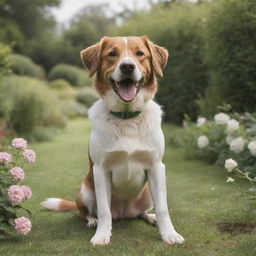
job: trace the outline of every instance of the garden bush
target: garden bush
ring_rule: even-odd
[[[63,79],[58,79],[51,81],[48,85],[51,90],[57,95],[59,99],[64,100],[75,100],[77,94],[77,90],[73,87],[71,85],[69,82]]]
[[[213,114],[219,104],[224,102],[231,104],[234,110],[242,112],[247,111],[252,112],[256,110],[256,47],[256,7],[255,0],[226,0],[224,1],[219,0],[211,2],[211,11],[207,23],[207,28],[205,32],[206,47],[205,58],[209,69],[210,77],[209,85],[211,88],[207,89],[208,93],[205,97],[199,104],[201,112],[205,112],[205,104],[211,105],[211,109],[208,109],[209,114]],[[219,96],[210,94],[213,91],[218,91]]]
[[[48,84],[51,89],[62,90],[62,89],[66,89],[72,87],[72,86],[67,80],[61,79],[55,79],[57,80],[53,80]]]
[[[0,44],[0,78],[5,75],[9,73],[10,73],[10,63],[8,59],[8,57],[10,54],[11,49],[10,48],[8,45]]]
[[[13,129],[19,135],[23,135],[32,138],[34,129],[39,126],[46,127],[63,127],[65,124],[65,117],[61,111],[60,102],[53,92],[42,82],[36,79],[23,76],[12,75],[4,77],[0,80],[0,119],[3,119],[9,129]]]
[[[54,93],[56,94],[59,99],[61,103],[61,108],[63,112],[67,117],[72,118],[81,115],[85,115],[87,111],[86,112],[87,109],[79,102],[78,102],[76,98],[78,94],[79,90],[73,87],[72,87],[70,83],[63,79],[56,79],[49,83],[49,86]]]
[[[85,106],[78,102],[74,100],[64,100],[62,101],[61,102],[62,110],[65,115],[70,118],[74,118],[78,116],[85,116],[87,113],[87,108]]]
[[[14,73],[20,75],[24,75],[37,78],[41,78],[41,79],[45,77],[45,73],[42,67],[34,63],[33,60],[28,57],[24,55],[18,54],[12,54],[9,56],[9,60],[11,64],[11,68],[13,72]]]
[[[208,10],[207,5],[184,4],[178,3],[176,4],[171,4],[168,9],[166,5],[153,8],[152,12],[141,13],[125,23],[125,24],[111,33],[115,35],[136,35],[140,36],[146,34],[154,42],[168,49],[170,57],[167,65],[164,71],[164,78],[160,80],[159,90],[156,97],[160,104],[164,105],[165,115],[165,119],[177,123],[182,123],[184,113],[188,114],[193,118],[197,117],[198,107],[195,101],[204,91],[207,86],[207,68],[204,62],[203,54],[204,50],[204,41],[203,34]]]
[[[182,138],[178,141],[179,145],[185,148],[186,155],[192,158],[199,158],[223,166],[226,159],[234,159],[238,164],[238,168],[239,168],[249,175],[250,178],[256,178],[256,115],[247,113],[243,114],[239,114],[236,112],[225,113],[221,112],[214,116],[214,120],[208,120],[204,117],[199,117],[196,124],[192,123],[188,121],[183,134]]]
[[[76,98],[78,99],[76,100],[88,108],[98,99],[98,97],[96,93],[93,88],[83,88],[79,90]]]
[[[5,148],[0,145],[1,151],[5,151],[0,153],[0,199],[0,237],[10,234],[15,228],[17,233],[22,235],[26,235],[30,232],[32,225],[29,219],[23,215],[31,216],[31,211],[23,207],[21,203],[31,198],[32,194],[31,188],[22,184],[26,175],[22,168],[26,163],[31,164],[35,162],[36,156],[35,152],[31,149],[27,149],[27,141],[22,138],[17,138],[12,140],[11,146]]]
[[[179,133],[175,132],[176,136],[171,136],[170,143],[183,148],[185,153],[186,158],[199,159],[217,164],[223,168],[224,166],[228,175],[226,181],[228,183],[234,184],[241,194],[242,196],[246,196],[247,198],[256,200],[256,114],[252,114],[248,113],[240,114],[236,112],[230,112],[231,108],[230,105],[226,105],[217,108],[229,112],[229,114],[222,112],[214,115],[214,119],[206,119],[205,117],[199,116],[196,124],[190,121],[190,120],[187,116],[184,125],[184,129],[179,129]],[[240,181],[241,179],[245,180],[249,186],[240,186]]]
[[[60,79],[64,79],[69,82],[72,86],[76,87],[89,86],[91,85],[91,80],[88,75],[88,71],[87,73],[84,69],[78,67],[66,64],[58,64],[51,69],[49,75],[49,79],[52,80]]]
[[[48,141],[52,140],[54,136],[60,132],[60,129],[57,127],[48,127],[40,126],[36,126],[33,128],[33,132],[30,134],[26,135],[26,137],[29,141],[33,141],[40,142]]]

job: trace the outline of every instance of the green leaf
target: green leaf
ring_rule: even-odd
[[[0,228],[1,230],[5,230],[5,229],[9,228],[10,224],[8,223],[0,223]]]
[[[32,213],[29,209],[25,208],[22,208],[22,210],[25,210],[28,214],[31,218],[32,217]]]

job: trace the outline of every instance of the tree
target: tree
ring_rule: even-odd
[[[8,26],[1,27],[1,39],[8,43],[12,43],[12,41],[19,41],[23,35],[26,40],[30,40],[35,37],[39,35],[41,32],[53,27],[55,24],[54,18],[50,15],[49,7],[56,6],[60,3],[60,0],[0,0],[0,16],[3,24],[4,20]],[[18,47],[17,50],[23,50]]]
[[[96,5],[89,5],[85,7],[79,12],[78,12],[76,16],[73,20],[73,26],[81,21],[86,21],[92,24],[93,24],[96,29],[96,30],[101,36],[106,34],[108,30],[111,26],[115,24],[115,19],[112,17],[110,17],[110,13],[107,13],[108,8],[108,4],[100,4]]]
[[[65,56],[66,61],[70,64],[75,64],[73,65],[81,66],[81,61],[79,57],[79,54],[81,50],[93,44],[98,41],[102,37],[107,34],[110,27],[115,24],[115,19],[109,16],[106,11],[107,4],[101,4],[95,5],[87,6],[77,13],[72,21],[70,28],[63,32],[63,37],[64,41],[70,46],[68,48],[70,56],[68,62]]]

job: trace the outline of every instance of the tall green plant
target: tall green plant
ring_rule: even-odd
[[[206,94],[199,103],[201,111],[205,112],[205,105],[212,105],[211,113],[215,111],[218,104],[225,102],[231,104],[234,110],[239,111],[255,111],[256,93],[256,7],[255,0],[219,0],[213,1],[211,11],[207,22],[206,39],[206,61],[208,65],[210,73],[210,88],[207,92],[214,91],[218,91],[218,101],[215,96],[211,97],[211,93]]]
[[[8,45],[0,44],[0,78],[5,75],[9,73],[10,71],[10,62],[8,60],[8,56],[9,56],[11,51],[9,46]]]

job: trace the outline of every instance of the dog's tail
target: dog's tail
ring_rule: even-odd
[[[48,208],[46,209],[52,210],[58,212],[74,211],[77,210],[77,206],[75,202],[70,201],[57,198],[49,198],[42,202],[41,203],[42,206]]]

